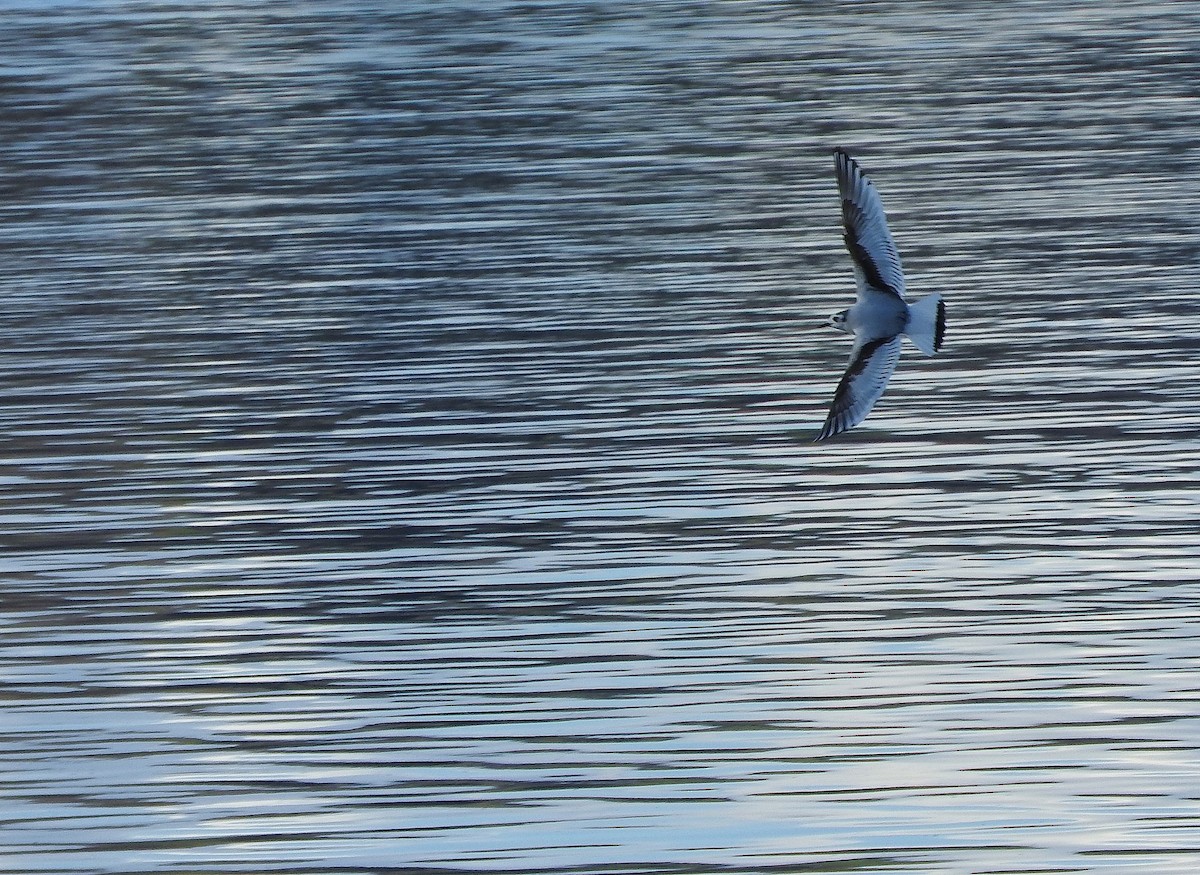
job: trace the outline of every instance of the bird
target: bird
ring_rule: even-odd
[[[902,335],[906,337],[926,355],[934,355],[942,346],[945,330],[945,306],[940,294],[931,294],[909,305],[905,298],[905,279],[898,254],[877,189],[858,163],[842,148],[834,149],[836,177],[841,200],[845,243],[852,260],[857,287],[856,304],[829,317],[832,328],[854,335],[849,364],[836,389],[827,418],[815,441],[820,442],[850,429],[862,422],[882,395],[899,359]]]

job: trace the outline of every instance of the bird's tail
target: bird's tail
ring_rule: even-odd
[[[909,306],[909,318],[904,332],[915,345],[926,355],[933,355],[941,348],[945,329],[945,307],[940,294],[931,294]]]

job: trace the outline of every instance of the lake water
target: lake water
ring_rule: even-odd
[[[1200,329],[1196,325],[1200,14],[1190,3],[679,2],[40,2],[9,3],[0,32],[0,568],[0,873],[514,873],[1192,873],[1200,869]],[[834,145],[856,153],[881,188],[914,295],[944,293],[950,320],[944,354],[928,360],[908,347],[888,392],[862,427],[813,445],[849,348],[825,320],[853,299],[832,171]]]

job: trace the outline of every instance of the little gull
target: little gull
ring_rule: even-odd
[[[881,200],[874,186],[853,158],[840,148],[834,150],[836,175],[841,198],[846,244],[852,259],[857,283],[856,305],[829,317],[833,328],[855,335],[849,365],[839,383],[826,421],[815,441],[821,441],[854,427],[864,420],[883,393],[899,359],[902,334],[927,355],[934,355],[942,346],[946,310],[939,294],[932,294],[912,304],[906,303],[904,277],[895,243],[889,231]]]

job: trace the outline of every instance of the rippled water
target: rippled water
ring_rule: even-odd
[[[1200,15],[1187,3],[911,3],[229,2],[216,4],[31,2],[9,7],[0,36],[0,240],[4,313],[0,323],[0,596],[0,873],[354,873],[1187,872],[1200,868],[1200,553],[1196,201]],[[812,445],[849,349],[825,318],[851,300],[830,155],[835,144],[858,154],[882,190],[915,295],[942,291],[950,305],[947,349],[934,360],[907,350],[891,387],[866,424],[831,443]]]

